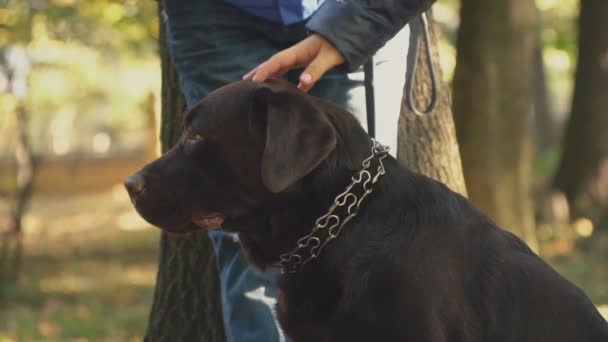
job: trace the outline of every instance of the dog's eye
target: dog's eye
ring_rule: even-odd
[[[199,134],[201,133],[197,133],[190,131],[189,131],[186,136],[185,138],[186,142],[191,143],[195,143],[203,141],[204,139],[203,135]]]

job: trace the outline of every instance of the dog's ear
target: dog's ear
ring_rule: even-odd
[[[335,129],[325,114],[315,106],[309,98],[295,90],[273,85],[261,84],[257,89],[253,97],[254,104],[252,112],[253,120],[259,128],[265,127],[265,145],[261,165],[261,176],[264,184],[272,193],[278,193],[284,190],[315,169],[330,153],[335,148],[337,139]]]

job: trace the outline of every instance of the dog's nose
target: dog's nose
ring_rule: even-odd
[[[145,187],[145,182],[144,178],[142,174],[138,172],[130,176],[124,181],[124,185],[126,189],[131,196],[136,196],[140,195],[143,191]]]

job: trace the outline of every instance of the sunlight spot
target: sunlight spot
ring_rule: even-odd
[[[608,305],[600,305],[598,308],[600,312],[604,317],[604,318],[608,320]]]
[[[592,221],[587,218],[578,218],[573,224],[573,226],[576,232],[582,237],[589,237],[593,234],[594,226]]]
[[[135,231],[144,229],[149,228],[149,226],[146,221],[144,221],[134,210],[122,214],[118,216],[117,223],[120,230],[129,231]]]
[[[456,65],[456,51],[454,47],[444,41],[440,41],[439,43],[441,51],[440,60],[441,68],[444,75],[444,80],[448,81],[449,80],[453,79],[453,77]]]
[[[71,135],[73,126],[73,122],[74,114],[72,110],[67,110],[60,113],[57,118],[52,121],[50,125],[50,131],[52,138],[52,148],[54,153],[58,155],[64,155],[68,153],[71,147]]]
[[[9,12],[8,10],[4,8],[0,8],[0,24],[3,25],[9,25],[9,19],[10,17]]]
[[[156,276],[156,267],[130,267],[126,272],[126,277],[129,284],[134,285],[149,286],[153,286],[155,282]]]
[[[94,152],[100,154],[104,154],[108,152],[110,148],[112,140],[111,139],[110,135],[105,132],[100,132],[94,135],[92,143]]]
[[[460,16],[458,15],[458,11],[454,11],[453,9],[448,6],[444,4],[437,3],[433,9],[433,16],[437,22],[442,23],[446,25],[451,29],[456,30],[458,27],[460,20]]]
[[[536,0],[536,3],[539,9],[542,10],[547,10],[557,5],[560,1],[561,0]]]
[[[70,6],[76,3],[76,0],[54,0],[54,4],[57,5],[66,6]]]
[[[12,112],[16,109],[17,105],[17,99],[11,94],[4,93],[0,93],[0,112]]]
[[[545,52],[544,56],[546,64],[553,68],[560,70],[566,70],[570,69],[572,62],[570,57],[566,51],[552,48],[548,48]]]
[[[559,191],[556,191],[551,193],[547,199],[543,201],[543,215],[549,220],[553,222],[565,223],[570,221],[570,209],[568,201],[564,193]]]
[[[103,7],[103,16],[109,21],[113,23],[118,21],[119,20],[123,17],[125,13],[124,9],[122,5],[117,3],[110,3]]]
[[[47,25],[48,17],[43,15],[36,15],[32,17],[31,26],[31,33],[33,41],[45,41],[49,39],[49,33],[48,35]]]
[[[40,281],[40,287],[42,291],[46,292],[75,293],[86,291],[94,288],[94,283],[89,279],[72,275],[63,274],[56,277],[47,278]]]
[[[58,336],[61,332],[61,328],[58,324],[54,322],[43,321],[38,324],[38,330],[41,335],[45,337],[54,337]]]
[[[24,218],[23,224],[24,226],[24,231],[28,234],[35,234],[40,233],[41,229],[42,231],[42,226],[41,222],[40,217],[37,216],[32,214],[27,214]]]

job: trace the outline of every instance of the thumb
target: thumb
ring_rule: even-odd
[[[300,76],[300,81],[298,85],[298,88],[305,92],[309,91],[320,78],[330,69],[336,65],[336,64],[330,62],[327,58],[323,58],[323,56],[319,55],[307,66]]]

